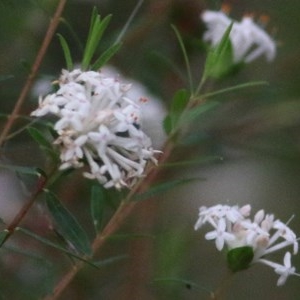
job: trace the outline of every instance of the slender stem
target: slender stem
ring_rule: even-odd
[[[151,165],[148,170],[147,176],[141,181],[132,189],[128,195],[120,204],[118,208],[101,233],[97,235],[92,244],[93,256],[100,249],[107,239],[110,236],[118,229],[130,213],[131,213],[138,202],[131,200],[134,195],[144,192],[150,186],[157,176],[161,169],[159,167]],[[46,296],[43,300],[54,300],[59,298],[62,293],[71,282],[76,275],[85,265],[83,261],[78,261],[75,266],[74,266],[63,276],[54,289],[52,294]],[[173,143],[168,141],[164,149],[163,154],[159,160],[159,164],[162,164],[170,155],[171,151],[174,147]]]
[[[48,181],[48,179],[42,176],[40,176],[35,190],[32,194],[31,196],[18,213],[5,230],[6,234],[5,238],[1,241],[0,247],[2,247],[4,243],[5,243],[14,232],[15,230],[26,215],[29,210],[38,197],[45,187]]]
[[[64,8],[67,0],[60,0],[57,7],[56,11],[50,23],[44,39],[40,49],[37,55],[34,63],[32,67],[31,71],[15,105],[13,110],[6,123],[0,135],[0,146],[2,145],[6,138],[16,118],[17,118],[23,104],[36,76],[53,36],[60,21],[60,18]]]
[[[115,43],[116,44],[120,43],[121,41],[132,21],[136,15],[138,11],[142,5],[144,1],[145,0],[139,0],[136,5],[129,17],[121,31],[116,40]]]

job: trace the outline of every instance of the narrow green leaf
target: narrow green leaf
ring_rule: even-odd
[[[226,93],[242,89],[251,87],[264,85],[268,85],[268,82],[264,81],[252,81],[254,82],[250,82],[239,84],[238,85],[226,88],[212,92],[201,95],[202,100],[203,99],[206,99],[210,97],[212,97]]]
[[[104,197],[103,188],[98,185],[94,185],[93,187],[92,185],[91,198],[91,213],[93,221],[94,226],[97,233],[101,231],[102,229],[103,224],[104,202]]]
[[[184,89],[179,89],[175,94],[172,101],[171,110],[172,113],[179,114],[183,112],[183,111],[186,107],[188,103],[190,95],[189,92]]]
[[[52,263],[46,257],[36,253],[33,253],[32,250],[25,250],[22,246],[18,247],[16,247],[9,245],[4,245],[3,248],[8,251],[11,252],[21,255],[34,260],[38,260],[40,262],[45,264],[46,265],[51,265]]]
[[[126,255],[119,255],[117,256],[111,257],[97,262],[93,262],[94,265],[98,267],[105,267],[105,266],[113,264],[120,261],[128,258],[130,256]]]
[[[167,134],[170,134],[177,126],[182,114],[184,111],[189,101],[190,97],[190,96],[189,92],[184,89],[179,89],[175,94],[172,100],[171,109],[170,107],[170,112],[166,117],[164,120],[163,125],[165,130]]]
[[[121,47],[121,43],[117,44],[115,44],[110,47],[103,53],[102,54],[96,61],[91,68],[93,70],[97,70],[99,69],[108,62],[111,58],[112,57],[118,52]]]
[[[101,22],[101,20],[99,15],[92,17],[92,20],[93,24],[91,24],[90,30],[86,45],[83,56],[82,64],[82,68],[85,69],[89,68],[93,55],[94,55],[100,41],[104,32],[110,21],[111,17],[111,15],[106,16]]]
[[[188,81],[190,86],[190,91],[192,94],[193,90],[193,83],[191,69],[187,52],[182,38],[177,28],[173,25],[171,25],[171,26],[175,33],[179,43],[184,59],[186,66],[187,73],[188,77]]]
[[[32,138],[42,147],[50,150],[51,149],[53,148],[51,142],[50,142],[46,139],[44,134],[40,131],[37,129],[33,127],[28,127],[27,129]]]
[[[96,268],[98,268],[98,266],[92,262],[66,249],[61,246],[50,241],[38,235],[37,235],[30,231],[24,228],[18,227],[16,230],[21,232],[27,235],[44,244],[48,246],[58,250],[62,252],[79,260],[83,261],[88,264]]]
[[[182,117],[180,121],[183,123],[187,122],[191,122],[193,121],[201,115],[213,109],[220,104],[216,101],[208,101],[186,112]]]
[[[233,60],[233,54],[232,47],[230,39],[230,34],[233,24],[233,22],[227,29],[224,34],[219,44],[213,49],[209,51],[205,64],[203,78],[205,79],[209,77],[216,78],[220,78],[229,73],[234,65]]]
[[[164,118],[163,123],[163,127],[166,134],[169,135],[172,131],[173,129],[171,116],[169,115],[168,115]]]
[[[165,168],[168,167],[180,167],[192,165],[197,165],[206,163],[214,161],[219,161],[223,160],[223,158],[219,156],[204,156],[206,157],[202,157],[202,158],[185,161],[174,162],[172,163],[167,163],[160,166]]]
[[[177,91],[174,96],[172,102],[170,114],[172,122],[172,127],[175,128],[176,128],[177,125],[179,120],[180,120],[182,114],[188,103],[189,99],[189,93],[184,89],[180,89],[182,90]]]
[[[192,178],[188,179],[180,179],[171,181],[156,185],[150,188],[145,192],[141,194],[136,195],[133,199],[135,201],[141,201],[146,200],[171,189],[177,186],[189,183],[193,181],[199,180],[199,178]]]
[[[36,175],[36,176],[43,175],[44,177],[44,173],[41,169],[33,167],[27,167],[11,165],[6,165],[0,164],[0,168],[8,169],[9,170],[19,173],[23,174]]]
[[[90,42],[93,32],[94,26],[95,26],[95,22],[97,18],[100,18],[100,15],[99,17],[97,9],[94,5],[92,12],[90,22],[90,24],[88,36],[86,44],[86,48],[87,46]]]
[[[47,140],[42,132],[37,129],[33,127],[26,127],[27,130],[31,136],[39,145],[55,162],[59,160],[59,156],[57,152],[54,149],[50,141]]]
[[[63,50],[64,56],[66,61],[66,65],[68,70],[72,70],[73,68],[73,61],[71,55],[70,49],[65,39],[61,34],[57,34],[62,48]]]
[[[62,234],[63,237],[73,245],[75,249],[81,253],[88,255],[92,255],[92,252],[87,234],[81,226],[73,215],[63,206],[54,194],[47,190],[46,199],[47,205],[50,212],[57,226],[58,231]]]
[[[4,230],[0,232],[0,248],[2,246],[5,241],[8,234],[9,234],[8,230]]]

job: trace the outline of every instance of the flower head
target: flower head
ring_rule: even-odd
[[[61,169],[82,167],[86,162],[89,166],[89,172],[84,172],[85,177],[97,180],[107,188],[112,187],[120,188],[124,186],[132,186],[138,178],[143,176],[145,166],[149,160],[156,162],[150,139],[141,129],[141,112],[140,103],[128,97],[127,93],[132,86],[128,84],[123,84],[113,77],[107,77],[101,73],[92,71],[85,72],[75,68],[72,72],[64,70],[58,81],[59,87],[57,91],[39,99],[39,107],[30,114],[39,117],[48,114],[54,115],[59,118],[53,127],[58,134],[58,138],[54,142],[60,149]]]
[[[273,39],[259,26],[254,22],[252,17],[246,15],[240,22],[233,20],[225,13],[221,11],[217,12],[215,11],[205,10],[201,16],[201,17],[207,28],[205,33],[203,39],[211,44],[212,47],[216,47],[221,40],[227,28],[228,28],[232,22],[233,24],[230,34],[230,40],[232,45],[233,55],[233,62],[236,63],[244,62],[248,63],[261,56],[265,56],[268,61],[272,61],[276,54],[276,45]]]
[[[264,210],[257,211],[252,221],[249,217],[251,210],[251,205],[246,205],[240,208],[238,206],[218,205],[210,207],[200,207],[199,212],[199,218],[195,226],[195,231],[207,223],[213,227],[213,231],[206,233],[205,238],[208,240],[215,240],[216,247],[219,251],[226,247],[228,251],[228,263],[230,268],[234,271],[245,269],[255,263],[261,263],[272,267],[276,273],[280,275],[277,285],[283,285],[289,275],[299,275],[295,272],[295,268],[291,264],[291,252],[286,252],[283,265],[271,261],[266,259],[267,255],[274,252],[292,245],[294,256],[298,251],[298,241],[294,232],[285,224],[279,220],[274,218],[274,214],[265,214]]]

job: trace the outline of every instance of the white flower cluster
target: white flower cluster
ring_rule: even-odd
[[[291,253],[286,251],[283,262],[284,265],[265,259],[265,256],[288,246],[292,246],[294,255],[298,253],[298,243],[296,235],[288,226],[277,219],[275,219],[273,214],[265,214],[264,210],[261,210],[256,213],[252,221],[249,217],[251,212],[251,205],[246,205],[240,208],[238,206],[218,205],[210,207],[200,207],[199,212],[199,218],[195,226],[195,230],[199,229],[204,224],[208,223],[215,229],[209,232],[204,236],[208,240],[215,240],[216,247],[220,252],[226,244],[228,251],[241,247],[251,247],[253,251],[253,258],[250,264],[261,263],[272,267],[279,276],[277,284],[279,286],[284,284],[289,275],[300,275],[295,272],[295,268],[291,264]]]
[[[233,60],[235,63],[244,62],[248,63],[263,55],[265,56],[268,61],[272,61],[276,54],[276,45],[273,39],[259,26],[254,22],[252,17],[246,16],[242,18],[241,22],[234,21],[227,16],[227,14],[221,11],[212,11],[208,10],[203,12],[201,17],[207,28],[207,30],[204,35],[203,39],[208,42],[214,47],[220,42],[227,28],[233,23],[233,26],[230,33],[230,40],[232,44],[233,54]]]
[[[59,169],[74,168],[81,168],[86,161],[91,171],[83,173],[85,177],[98,180],[106,188],[115,187],[119,189],[125,186],[131,187],[143,174],[146,165],[149,160],[156,162],[150,139],[141,129],[140,106],[138,102],[127,97],[127,92],[131,88],[131,84],[123,84],[113,77],[106,77],[102,73],[91,71],[84,71],[76,69],[71,72],[64,70],[58,81],[59,89],[55,93],[39,98],[39,107],[31,115],[39,117],[49,114],[55,115],[59,118],[53,127],[59,136],[54,143],[60,147],[60,158],[62,163]],[[141,96],[140,103],[146,101]]]

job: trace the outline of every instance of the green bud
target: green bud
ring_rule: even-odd
[[[227,259],[228,267],[229,267],[231,271],[235,272],[247,269],[250,265],[253,259],[254,255],[253,248],[248,246],[243,246],[245,247],[240,247],[232,249],[227,253]]]

